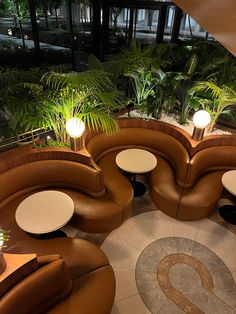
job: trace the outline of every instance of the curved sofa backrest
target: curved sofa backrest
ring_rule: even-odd
[[[24,164],[10,169],[0,174],[0,184],[1,188],[0,193],[0,203],[17,193],[23,190],[30,191],[40,188],[57,188],[55,187],[70,188],[83,192],[94,197],[98,197],[104,194],[105,192],[103,177],[101,172],[88,166],[76,162],[61,160],[43,160]]]
[[[175,169],[176,173],[176,179],[179,184],[183,184],[185,179],[186,174],[189,161],[189,155],[186,149],[177,139],[172,136],[160,131],[150,129],[138,128],[121,128],[118,133],[110,136],[100,133],[92,137],[88,142],[86,146],[87,149],[96,163],[98,161],[109,152],[133,147],[146,149],[152,152],[160,155],[167,159],[172,165]]]
[[[216,147],[211,147],[203,149],[199,151],[192,157],[189,165],[188,172],[186,177],[185,186],[189,187],[193,186],[196,181],[204,174],[211,171],[219,171],[224,170],[226,171],[232,169],[236,169],[236,146],[214,146]]]
[[[25,276],[14,285],[11,288],[7,293],[2,296],[0,306],[0,313],[45,313],[53,306],[70,295],[73,285],[69,270],[62,259],[58,259],[39,268],[30,273],[28,276]]]

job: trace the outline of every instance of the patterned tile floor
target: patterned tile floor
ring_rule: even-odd
[[[213,314],[236,313],[236,227],[225,222],[218,214],[216,210],[212,217],[192,222],[184,222],[173,219],[156,209],[147,192],[144,196],[135,199],[134,205],[133,216],[123,223],[124,224],[109,234],[88,234],[68,228],[66,231],[68,235],[81,237],[89,240],[100,246],[106,253],[115,271],[117,289],[112,314],[134,314],[158,313],[162,314],[193,313],[206,313]]]

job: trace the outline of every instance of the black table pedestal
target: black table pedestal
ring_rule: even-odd
[[[35,234],[29,233],[30,236],[36,239],[49,239],[61,237],[67,237],[66,233],[61,230],[57,230],[55,231],[43,234]]]
[[[133,187],[134,191],[134,197],[138,197],[144,195],[146,191],[146,187],[142,182],[136,181],[136,174],[132,174],[132,178],[131,183]]]
[[[131,181],[134,191],[134,197],[138,197],[144,195],[146,191],[146,188],[144,184],[140,182],[135,180],[136,181]]]
[[[234,205],[224,205],[219,208],[219,213],[220,215],[223,219],[231,224],[236,225],[236,206]]]

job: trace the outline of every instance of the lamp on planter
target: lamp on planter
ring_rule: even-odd
[[[71,149],[75,151],[76,151],[82,148],[82,144],[81,137],[85,129],[85,125],[84,125],[83,121],[78,118],[70,118],[66,123],[66,130],[69,135],[70,135]]]
[[[203,139],[203,137],[205,129],[209,124],[211,120],[211,116],[210,115],[207,111],[203,110],[198,110],[193,116],[194,129],[193,131],[192,138],[199,141]]]

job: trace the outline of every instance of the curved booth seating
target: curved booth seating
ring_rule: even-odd
[[[236,169],[236,146],[222,145],[219,146],[207,147],[195,153],[192,157],[190,161],[183,191],[178,213],[178,218],[184,220],[188,219],[187,213],[191,210],[193,220],[206,217],[210,214],[216,205],[221,195],[223,187],[221,182],[221,178],[224,172],[232,169]],[[199,206],[201,210],[199,213]]]
[[[197,220],[208,216],[214,209],[221,195],[223,187],[221,183],[221,176],[225,171],[236,168],[236,146],[229,146],[223,145],[199,149],[195,153],[190,152],[184,144],[188,140],[174,135],[178,132],[166,132],[167,126],[164,130],[148,128],[148,121],[145,127],[138,127],[138,122],[133,126],[121,125],[120,131],[116,134],[109,136],[99,133],[92,136],[87,140],[86,147],[94,161],[101,170],[104,177],[104,181],[111,195],[117,188],[124,193],[126,188],[122,189],[122,185],[124,180],[128,181],[120,172],[115,162],[115,158],[118,152],[124,149],[131,148],[138,148],[145,149],[155,154],[157,158],[157,167],[151,172],[149,182],[151,196],[158,209],[173,217],[182,220]],[[111,173],[115,173],[114,178]],[[119,182],[117,186],[115,182]]]
[[[0,313],[4,314],[21,313],[27,314],[34,313],[78,313],[85,314],[92,313],[96,308],[96,313],[101,314],[110,313],[114,299],[115,291],[115,279],[113,270],[105,256],[99,249],[83,243],[81,252],[77,252],[77,272],[71,273],[71,271],[60,256],[56,254],[44,256],[39,256],[33,268],[26,264],[27,271],[18,268],[11,276],[11,281],[6,282],[5,287],[1,287],[1,292]],[[91,254],[89,259],[85,259],[85,255],[89,255],[84,249],[85,247]],[[66,245],[65,240],[64,243],[59,243]],[[95,256],[91,255],[95,252]]]
[[[112,267],[103,251],[92,243],[78,238],[57,238],[44,240],[34,238],[17,226],[15,219],[15,210],[22,200],[33,193],[46,189],[54,189],[63,191],[72,197],[75,205],[75,213],[72,222],[77,228],[91,230],[95,232],[103,232],[114,228],[123,222],[123,208],[107,197],[103,180],[103,176],[99,170],[76,162],[64,160],[42,160],[22,164],[0,173],[0,220],[2,229],[10,230],[10,238],[7,244],[7,253],[36,253],[41,259],[46,255],[57,254],[61,257],[60,261],[56,261],[47,265],[42,265],[33,273],[21,280],[1,297],[0,314],[23,313],[93,313],[95,308],[98,314],[110,313],[114,301],[115,289],[115,278]]]
[[[75,206],[75,211],[70,223],[77,228],[86,232],[105,232],[110,231],[119,226],[127,215],[132,206],[132,189],[130,186],[130,197],[125,199],[116,197],[116,193],[110,194],[104,183],[103,175],[101,171],[92,167],[71,161],[63,160],[41,160],[20,165],[12,168],[2,173],[0,177],[0,185],[5,187],[0,192],[0,212],[1,220],[5,222],[0,227],[10,229],[12,233],[16,233],[18,238],[24,237],[25,233],[16,225],[14,216],[17,207],[24,198],[29,195],[38,191],[46,189],[56,189],[65,192],[73,199]]]

